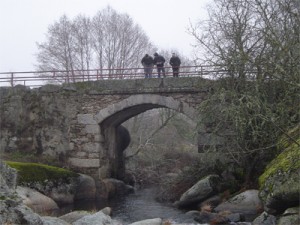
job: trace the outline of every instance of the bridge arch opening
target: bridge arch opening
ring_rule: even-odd
[[[161,108],[167,108],[182,113],[195,122],[196,116],[196,111],[185,103],[166,96],[154,95],[146,94],[148,95],[134,95],[126,99],[101,110],[95,117],[100,127],[101,134],[103,138],[102,147],[107,162],[100,162],[100,166],[106,163],[107,172],[106,170],[107,176],[123,180],[125,175],[125,164],[123,155],[124,147],[122,138],[124,133],[121,132],[121,137],[120,134],[120,125],[124,122],[140,114],[152,109]]]

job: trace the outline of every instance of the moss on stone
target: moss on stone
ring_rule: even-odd
[[[300,143],[299,130],[299,126],[289,132],[289,133],[293,138],[295,141],[291,141],[290,139],[285,137],[280,139],[278,146],[278,147],[283,148],[285,148],[283,152],[278,155],[267,167],[263,174],[259,177],[259,184],[260,188],[262,188],[268,178],[278,173],[289,173],[293,171],[295,171],[300,168],[300,148],[298,143]],[[297,143],[295,143],[296,140]]]
[[[52,180],[65,179],[75,177],[79,176],[78,175],[78,174],[71,171],[65,169],[47,165],[35,163],[28,163],[18,162],[6,161],[5,163],[9,165],[11,167],[16,169],[18,173],[18,183],[40,182],[48,181]]]

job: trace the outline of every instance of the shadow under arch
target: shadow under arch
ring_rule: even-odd
[[[142,94],[140,95],[133,95],[128,98],[117,103],[111,105],[104,109],[100,110],[98,114],[95,117],[97,123],[99,124],[103,142],[102,143],[102,148],[104,152],[105,158],[109,160],[106,161],[106,167],[108,171],[106,171],[107,177],[111,177],[123,180],[125,175],[125,167],[124,163],[123,154],[124,149],[120,145],[120,138],[123,138],[118,135],[118,128],[122,123],[135,116],[148,110],[156,108],[168,108],[184,114],[192,120],[196,122],[197,114],[195,108],[189,107],[186,103],[178,101],[170,97],[163,96],[151,94]]]

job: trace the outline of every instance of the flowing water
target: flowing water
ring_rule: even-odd
[[[74,204],[70,210],[88,210],[97,211],[103,208],[108,206],[112,208],[112,218],[118,220],[124,225],[143,220],[148,219],[156,218],[160,218],[164,221],[168,221],[172,222],[172,224],[176,223],[193,224],[197,224],[192,218],[185,215],[185,212],[178,209],[169,204],[158,203],[155,199],[155,190],[151,188],[144,189],[138,190],[134,193],[124,196],[118,198],[106,203],[84,202],[78,202]]]

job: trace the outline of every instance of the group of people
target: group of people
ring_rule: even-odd
[[[162,72],[163,77],[166,77],[165,68],[164,69],[165,58],[157,53],[154,53],[154,58],[151,56],[147,54],[142,58],[141,62],[144,68],[145,76],[145,78],[151,78],[154,65],[156,65],[157,69],[158,78],[160,78]],[[173,77],[178,77],[179,75],[179,69],[181,62],[180,58],[174,53],[172,53],[172,57],[170,58],[169,63],[171,65],[173,73]]]

